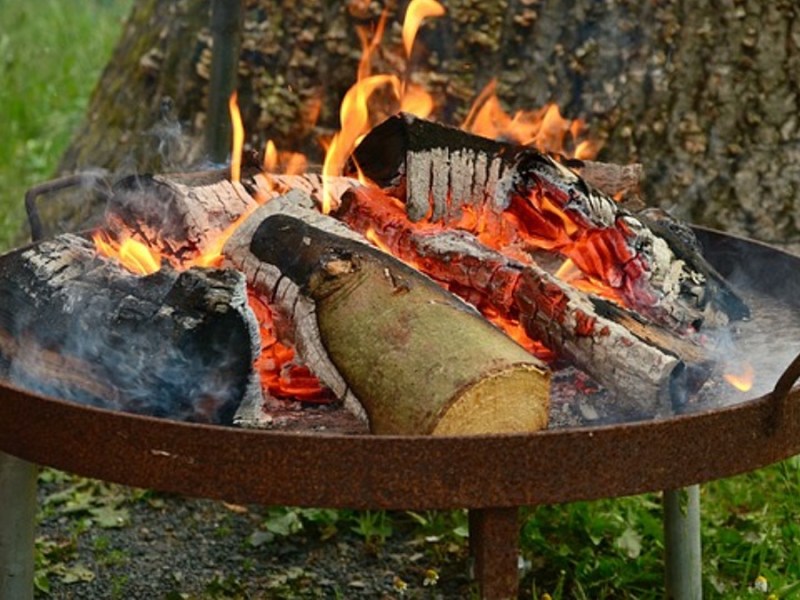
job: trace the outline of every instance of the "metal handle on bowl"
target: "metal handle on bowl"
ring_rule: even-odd
[[[44,182],[31,187],[25,194],[25,203],[31,234],[32,241],[40,241],[44,235],[44,230],[37,204],[37,197],[53,193],[67,188],[84,186],[90,188],[107,199],[111,193],[111,185],[106,177],[107,173],[103,170],[79,173]]]
[[[776,428],[787,418],[792,407],[789,401],[790,393],[800,377],[800,354],[798,354],[793,361],[789,364],[780,377],[770,395],[771,400],[774,405],[774,428]]]

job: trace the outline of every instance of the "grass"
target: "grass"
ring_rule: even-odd
[[[42,0],[27,2],[7,0],[0,10],[0,229],[0,248],[7,248],[19,237],[24,219],[22,196],[28,185],[49,177],[83,114],[90,93],[110,53],[131,0]],[[645,495],[630,498],[526,509],[521,542],[527,573],[523,580],[524,592],[531,599],[604,598],[662,598],[663,538],[659,495]],[[704,584],[706,598],[800,598],[800,459],[795,458],[753,473],[705,485],[702,489]],[[465,547],[466,521],[463,513],[380,513],[281,508],[270,510],[261,529],[254,531],[251,543],[296,535],[299,530],[313,528],[321,538],[329,538],[344,530],[355,532],[369,545],[379,544],[401,531],[440,541],[432,546],[433,558],[445,559],[452,547]],[[104,486],[46,471],[44,477],[64,477],[64,496],[50,497],[42,508],[46,516],[74,519],[76,537],[87,528],[125,526],[125,502]],[[37,560],[39,589],[45,591],[48,573],[80,579],[91,575],[69,563],[75,556],[75,540],[60,544],[40,539]],[[111,555],[100,541],[94,549],[108,560],[127,560],[124,556]],[[766,578],[769,592],[759,591],[753,585],[759,575]],[[219,581],[218,586],[229,587],[229,582]]]
[[[39,0],[32,2],[5,0],[0,7],[0,141],[0,248],[6,248],[19,241],[24,221],[23,195],[26,189],[36,182],[48,179],[76,128],[80,125],[89,96],[121,30],[122,20],[132,4],[131,0]]]

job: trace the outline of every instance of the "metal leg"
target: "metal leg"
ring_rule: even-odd
[[[665,541],[665,572],[666,595],[669,600],[700,600],[702,596],[702,582],[699,484],[677,490],[668,490],[663,492],[663,510]]]
[[[33,598],[35,520],[36,510],[36,489],[37,467],[32,464],[0,452],[0,600],[29,600]]]
[[[518,509],[514,508],[469,509],[469,535],[470,548],[474,561],[475,576],[480,588],[480,596],[482,600],[509,600],[518,598],[519,578],[518,566],[519,544],[519,532]]]

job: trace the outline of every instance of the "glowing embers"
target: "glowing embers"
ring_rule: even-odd
[[[277,331],[277,324],[267,303],[256,293],[248,289],[248,303],[255,314],[259,323],[261,342],[261,353],[254,365],[261,378],[261,386],[267,396],[280,399],[291,399],[315,403],[327,403],[334,400],[332,393],[320,383],[319,379],[305,366],[295,363],[295,350],[279,341]]]

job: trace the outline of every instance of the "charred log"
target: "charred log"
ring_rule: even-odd
[[[665,413],[682,404],[688,393],[696,389],[710,374],[711,366],[703,348],[606,301],[581,292],[553,276],[535,264],[523,264],[487,247],[466,231],[426,230],[412,227],[402,210],[386,198],[376,198],[377,191],[363,189],[354,189],[347,197],[338,216],[359,232],[372,227],[382,243],[454,292],[464,294],[469,301],[481,308],[488,308],[517,318],[531,338],[541,341],[559,356],[570,361],[613,392],[628,411],[645,414]]]
[[[372,130],[355,150],[354,163],[374,182],[388,192],[406,200],[410,219],[417,221],[428,215],[435,221],[445,216],[448,206],[452,212],[450,219],[459,214],[461,207],[479,205],[494,197],[499,179],[510,169],[514,168],[520,153],[528,152],[530,148],[489,139],[406,114],[400,114],[389,118]],[[589,184],[609,195],[622,195],[628,198],[638,198],[643,176],[642,164],[620,165],[560,157],[560,161],[578,173]]]
[[[247,305],[244,278],[236,271],[191,269],[180,274],[168,268],[143,278],[130,274],[111,260],[99,258],[90,242],[79,236],[65,234],[55,239],[15,251],[0,258],[0,375],[13,383],[33,391],[96,406],[136,413],[195,421],[229,423],[241,400],[260,391],[252,369],[257,347],[257,329]]]
[[[650,229],[651,220],[639,218],[563,164],[531,148],[493,141],[404,114],[390,118],[369,133],[354,153],[355,164],[371,179],[388,192],[404,201],[409,218],[415,222],[423,220],[451,225],[458,223],[466,211],[487,212],[496,216],[504,212],[511,212],[523,228],[519,240],[532,251],[544,247],[571,259],[587,276],[597,279],[622,294],[631,307],[674,329],[697,328],[706,321],[715,324],[748,317],[748,307],[697,251],[693,251],[668,228]],[[580,167],[584,173],[596,177],[598,172],[580,161],[570,161],[571,166]],[[638,179],[635,168],[625,178]]]
[[[368,420],[372,432],[386,434],[457,434],[540,430],[546,426],[549,397],[549,374],[541,363],[481,317],[476,311],[423,275],[373,247],[336,220],[309,209],[311,199],[297,192],[273,201],[256,211],[224,246],[225,259],[245,273],[251,285],[269,298],[294,324],[295,347],[314,372],[355,412]]]

